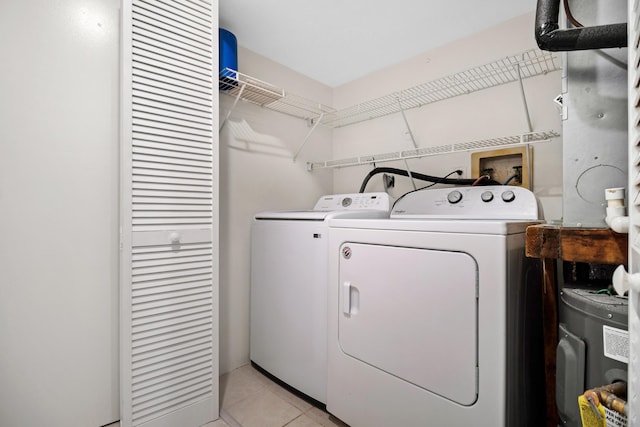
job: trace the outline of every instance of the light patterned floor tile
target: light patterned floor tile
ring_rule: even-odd
[[[240,372],[257,381],[266,385],[274,384],[274,382],[266,376],[256,369],[250,364],[245,364],[236,370]]]
[[[274,382],[270,382],[269,389],[277,395],[300,410],[302,413],[306,412],[314,406]]]
[[[221,407],[226,409],[239,402],[251,396],[255,396],[267,388],[268,384],[267,379],[261,379],[262,375],[257,372],[248,365],[246,365],[220,377],[220,397]]]
[[[299,416],[302,412],[289,403],[284,400],[268,389],[265,389],[256,396],[252,396],[230,406],[227,411],[238,423],[244,427],[282,427]]]

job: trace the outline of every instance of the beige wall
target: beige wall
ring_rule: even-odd
[[[534,14],[530,13],[506,22],[490,29],[430,51],[404,62],[334,89],[334,107],[339,108],[349,106],[449,75],[536,47],[534,36]],[[419,147],[426,147],[520,134],[528,130],[519,84],[511,83],[407,111],[406,115]],[[400,113],[334,130],[333,141],[335,158],[390,152],[414,148]],[[534,145],[533,190],[542,202],[547,220],[561,218],[562,166],[561,138],[555,138],[551,142]],[[557,71],[550,74],[523,80],[533,129],[537,131],[553,130],[561,134],[561,120],[559,111],[551,100],[561,92],[561,72]],[[455,169],[464,169],[468,178],[470,170],[470,153],[457,153],[407,161],[413,171],[442,177]],[[358,191],[361,182],[372,165],[335,169],[334,180],[334,193]],[[399,177],[391,194],[397,197],[412,188],[407,178]],[[366,191],[382,190],[381,174],[370,181]],[[387,162],[378,165],[405,169],[404,162]]]
[[[220,372],[224,373],[249,362],[249,340],[250,224],[255,213],[266,210],[305,209],[313,205],[321,195],[332,193],[332,172],[328,170],[310,174],[306,168],[306,161],[331,156],[331,130],[318,128],[311,136],[295,164],[292,159],[310,129],[305,121],[240,101],[220,133],[220,350]],[[331,89],[245,49],[239,49],[239,71],[283,88],[292,93],[329,105],[331,104]],[[220,94],[221,118],[225,117],[233,102],[232,98]]]
[[[333,130],[318,127],[295,164],[291,159],[309,130],[304,121],[241,102],[220,134],[221,172],[220,346],[221,374],[249,362],[250,221],[254,214],[262,210],[303,209],[310,208],[321,194],[357,192],[364,177],[371,167],[363,166],[307,172],[305,162],[395,151],[412,147],[401,115],[394,115]],[[290,92],[336,108],[346,107],[533,48],[534,17],[532,13],[426,53],[348,84],[332,89],[247,50],[239,49],[239,68],[241,72],[283,88]],[[528,131],[518,83],[513,83],[408,111],[407,116],[419,146],[432,146],[519,134]],[[534,145],[534,191],[542,201],[547,220],[561,218],[562,164],[561,137],[550,142]],[[560,93],[560,71],[526,80],[524,84],[534,130],[562,131],[559,112],[552,99]],[[444,175],[459,168],[470,174],[470,153],[460,153],[408,161],[413,170],[430,175]],[[407,178],[397,178],[397,187],[390,192],[396,197],[411,189]],[[221,94],[220,105],[221,117],[225,116],[233,100]],[[367,191],[382,190],[379,176],[370,182]],[[404,167],[396,162],[384,166]]]

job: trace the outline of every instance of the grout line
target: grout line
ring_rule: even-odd
[[[220,409],[220,418],[226,423],[227,423],[229,427],[242,427],[242,425],[235,420],[226,410],[222,409]]]
[[[299,418],[305,416],[305,414],[304,412],[302,413],[293,419],[286,423],[283,427],[285,427],[289,425]]]

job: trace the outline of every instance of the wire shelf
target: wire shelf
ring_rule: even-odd
[[[561,61],[550,52],[546,52],[536,49],[532,49],[517,55],[512,55],[484,65],[474,67],[452,75],[441,78],[343,109],[324,116],[320,122],[324,125],[336,128],[418,107],[462,95],[508,83],[518,81],[520,76],[524,79],[544,74],[561,69]]]
[[[269,83],[228,68],[221,71],[219,78],[220,93],[247,101],[269,109],[314,122],[319,119],[321,125],[333,128],[341,127],[410,109],[504,84],[518,81],[520,76],[524,79],[544,74],[561,69],[561,61],[551,52],[532,49],[519,54],[510,56],[448,76],[441,78],[339,110],[290,93]]]
[[[335,109],[290,93],[269,83],[263,81],[231,69],[226,68],[220,72],[219,79],[219,85],[220,93],[259,105],[266,108],[296,117],[308,120],[315,120],[325,114],[335,112]]]
[[[307,168],[311,171],[317,169],[354,166],[416,158],[461,152],[465,152],[490,148],[520,145],[537,142],[544,142],[561,135],[554,131],[545,131],[541,132],[534,132],[506,137],[501,137],[481,140],[430,147],[371,155],[354,157],[336,160],[331,160],[323,162],[313,162],[307,163]]]
[[[537,49],[532,49],[521,53],[510,56],[448,76],[441,78],[339,110],[287,92],[283,89],[232,69],[223,69],[219,77],[219,87],[222,94],[235,98],[233,105],[220,125],[221,129],[240,99],[276,111],[307,120],[313,127],[294,156],[294,161],[317,125],[321,125],[332,128],[337,128],[419,107],[440,101],[532,77],[546,74],[561,69],[561,61],[551,52],[547,52]],[[560,135],[552,130],[547,132],[534,132],[513,136],[395,152],[319,162],[307,163],[309,170],[322,168],[343,167],[467,151],[545,141]]]

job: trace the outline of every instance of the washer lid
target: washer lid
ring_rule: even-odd
[[[336,218],[349,219],[387,219],[389,214],[386,210],[363,210],[325,211],[285,211],[263,212],[256,214],[255,220],[284,220],[319,221],[323,221]]]
[[[361,193],[328,195],[322,196],[311,210],[272,211],[262,212],[255,215],[255,220],[301,220],[322,221],[330,217],[353,218],[385,218],[389,217],[390,201],[388,194],[383,192],[377,192],[375,193]]]

